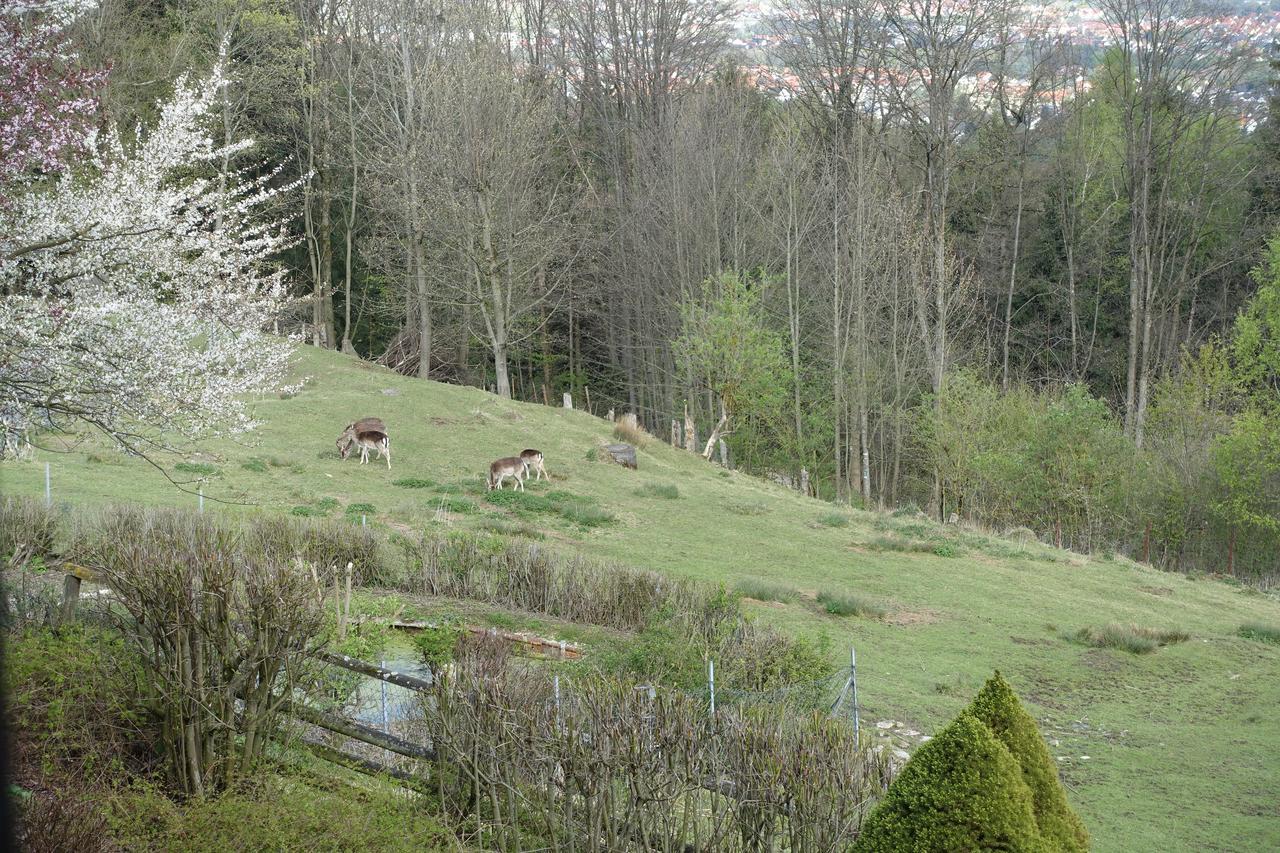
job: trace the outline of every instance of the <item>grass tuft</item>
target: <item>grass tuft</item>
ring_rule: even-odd
[[[592,499],[560,490],[540,494],[514,490],[489,491],[485,498],[488,503],[505,508],[525,519],[534,515],[558,515],[582,527],[598,527],[617,521],[612,514],[596,506]]]
[[[254,457],[242,463],[240,467],[244,470],[250,471],[256,473],[267,473],[269,469],[267,463],[261,459]]]
[[[649,483],[636,490],[635,494],[640,497],[647,497],[674,500],[680,498],[678,487],[673,484],[659,484]]]
[[[1076,641],[1098,648],[1113,648],[1135,654],[1148,654],[1163,646],[1181,642],[1189,639],[1190,634],[1179,629],[1165,630],[1113,623],[1100,628],[1088,627],[1080,629],[1075,635]]]
[[[816,596],[818,601],[828,613],[840,616],[856,616],[870,618],[883,618],[886,613],[885,609],[877,604],[854,594],[841,592],[823,591]]]
[[[419,478],[402,478],[393,481],[392,485],[402,488],[413,489],[419,489],[430,488],[436,485],[435,481],[429,479]]]
[[[367,503],[351,503],[346,508],[346,513],[350,515],[372,515],[376,514],[376,509],[375,505]]]
[[[753,599],[759,601],[772,601],[786,603],[796,599],[797,592],[792,588],[757,578],[750,578],[739,581],[734,588],[734,592],[741,597]]]
[[[625,415],[614,423],[613,436],[620,441],[628,443],[638,448],[644,448],[653,437],[633,419]]]
[[[180,462],[174,465],[174,470],[178,472],[203,476],[213,476],[218,473],[218,469],[210,464],[204,463]]]
[[[1242,637],[1268,643],[1280,645],[1280,625],[1269,624],[1257,622],[1250,622],[1240,626],[1238,633]]]
[[[847,527],[850,523],[850,519],[847,515],[837,512],[833,512],[820,516],[816,521],[821,525],[834,528],[842,528]]]

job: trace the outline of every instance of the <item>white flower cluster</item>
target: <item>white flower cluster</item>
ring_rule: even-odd
[[[181,79],[155,126],[127,147],[116,132],[88,139],[84,167],[29,187],[0,211],[0,426],[6,445],[36,422],[76,420],[93,425],[131,449],[165,442],[167,436],[197,437],[252,428],[245,398],[278,389],[287,369],[291,344],[270,334],[271,323],[289,303],[283,272],[269,260],[290,243],[282,226],[259,213],[273,197],[298,186],[270,187],[276,173],[254,178],[219,171],[230,155],[249,146],[247,141],[220,148],[207,131],[206,118],[225,82],[218,72],[200,84]]]

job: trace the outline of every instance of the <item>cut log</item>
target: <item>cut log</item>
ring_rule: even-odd
[[[631,445],[623,443],[605,445],[605,450],[614,461],[623,466],[633,470],[637,468],[637,461],[636,448]]]

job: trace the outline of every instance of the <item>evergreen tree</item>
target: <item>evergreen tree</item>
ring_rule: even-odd
[[[865,824],[854,849],[874,853],[890,851],[970,851],[974,850],[1049,851],[1036,824],[1032,792],[1024,781],[1018,761],[983,722],[968,712],[961,714],[929,742],[918,749]]]
[[[986,682],[966,711],[986,725],[1020,765],[1023,780],[1030,789],[1035,817],[1047,850],[1059,851],[1086,851],[1089,845],[1089,836],[1079,817],[1071,810],[1058,777],[1057,769],[1034,720],[1021,704],[1008,682],[997,672]]]

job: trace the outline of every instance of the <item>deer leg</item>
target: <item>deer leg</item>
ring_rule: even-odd
[[[384,440],[382,450],[385,455],[388,470],[391,470],[391,457],[389,447],[389,440]]]

